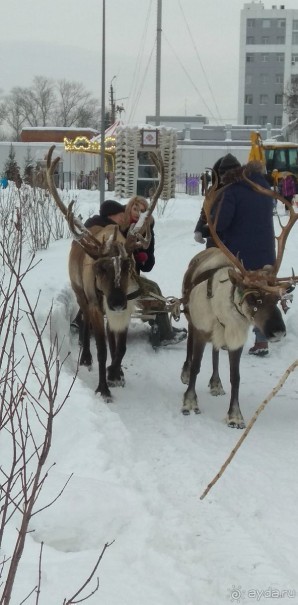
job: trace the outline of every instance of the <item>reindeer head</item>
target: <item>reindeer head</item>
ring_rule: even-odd
[[[133,256],[128,253],[125,247],[125,241],[118,228],[112,226],[104,228],[102,243],[98,257],[92,264],[92,269],[96,294],[100,296],[104,296],[108,307],[112,311],[118,312],[127,308],[127,299],[136,297],[138,289],[135,279],[134,268],[134,261]]]

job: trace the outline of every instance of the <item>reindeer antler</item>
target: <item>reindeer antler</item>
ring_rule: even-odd
[[[281,232],[279,236],[276,236],[277,244],[277,250],[276,261],[274,266],[273,271],[276,276],[280,268],[282,261],[286,242],[290,232],[295,223],[298,219],[298,215],[289,201],[280,194],[279,192],[268,189],[252,181],[248,177],[245,169],[243,172],[243,178],[253,189],[274,199],[277,199],[283,203],[289,210],[289,219],[286,225],[284,226],[280,224],[281,228]]]
[[[87,254],[93,258],[98,258],[102,246],[100,243],[84,225],[73,213],[74,200],[66,207],[60,197],[57,190],[54,179],[54,174],[56,167],[60,161],[60,157],[58,157],[53,160],[52,159],[53,152],[56,146],[54,144],[49,150],[47,157],[47,166],[46,173],[49,190],[53,197],[58,207],[64,216],[69,226],[69,228],[75,240],[83,247]]]
[[[214,171],[215,177],[215,181],[207,193],[203,204],[203,208],[205,212],[211,236],[217,246],[225,255],[240,272],[243,277],[247,273],[239,259],[228,249],[219,237],[217,233],[216,228],[217,220],[220,209],[222,199],[218,199],[222,194],[229,186],[228,184],[220,189],[217,189],[218,183],[218,178],[216,173]],[[211,213],[217,200],[218,205],[214,221]]]
[[[156,205],[164,186],[164,177],[165,173],[164,166],[164,162],[160,151],[156,152],[149,152],[150,157],[157,169],[160,175],[159,185],[153,195],[147,212],[147,216],[150,217],[155,209]]]
[[[158,186],[152,197],[148,210],[146,211],[144,220],[140,224],[140,220],[135,224],[130,227],[127,237],[126,247],[128,252],[141,247],[145,249],[149,247],[151,239],[150,226],[150,218],[155,208],[160,195],[163,189],[164,183],[164,164],[162,156],[160,152],[150,152],[149,154],[160,175],[160,178]],[[145,236],[139,231],[144,229],[145,225]]]

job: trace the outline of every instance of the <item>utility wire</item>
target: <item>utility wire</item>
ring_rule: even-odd
[[[165,40],[171,49],[176,58],[180,65],[186,76],[189,80],[196,91],[201,100],[208,112],[217,123],[218,123],[218,119],[213,113],[211,109],[208,105],[206,101],[204,99],[200,91],[181,61],[180,57],[179,57],[174,48],[169,41],[165,35],[164,33],[163,36]]]
[[[215,106],[217,113],[221,122],[222,120],[223,122],[220,112],[214,95],[209,82],[208,77],[198,51],[188,23],[184,12],[181,4],[181,0],[177,0],[182,14],[190,37],[198,60],[206,80],[207,85]]]
[[[138,105],[143,88],[144,82],[146,78],[150,64],[152,60],[153,53],[155,49],[156,45],[156,40],[155,40],[144,71],[143,77],[140,84],[138,94],[135,101],[130,113],[128,122],[129,122],[133,121],[133,118]]]
[[[150,0],[146,16],[142,35],[140,41],[139,48],[132,81],[131,89],[128,95],[128,101],[127,106],[130,107],[127,113],[129,116],[128,122],[130,121],[131,117],[134,113],[136,108],[136,97],[139,101],[140,94],[138,86],[139,86],[140,74],[143,59],[145,44],[146,37],[147,35],[150,16],[152,5],[152,0]]]

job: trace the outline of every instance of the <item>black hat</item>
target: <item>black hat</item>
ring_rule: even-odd
[[[223,157],[220,164],[219,169],[219,175],[222,175],[221,176],[227,172],[228,171],[237,168],[241,166],[240,162],[238,161],[236,157],[229,153]]]
[[[105,200],[100,207],[100,216],[105,218],[111,216],[118,214],[125,211],[125,207],[121,204],[118,202],[114,200]]]

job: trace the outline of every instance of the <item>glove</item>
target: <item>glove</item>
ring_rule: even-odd
[[[196,231],[194,234],[194,238],[196,242],[203,244],[205,243],[205,239],[203,237],[201,232],[200,231]]]
[[[148,254],[146,252],[140,251],[135,254],[135,258],[136,262],[140,264],[144,264],[148,259]]]

